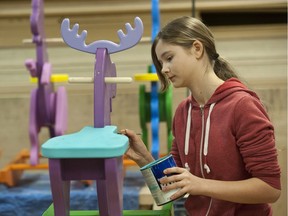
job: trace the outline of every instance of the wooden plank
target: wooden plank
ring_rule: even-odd
[[[173,207],[172,204],[166,204],[162,209],[158,210],[123,210],[123,216],[171,216],[173,215],[172,211]],[[99,216],[99,211],[93,210],[85,211],[75,210],[71,210],[70,213],[71,216]],[[53,216],[54,214],[54,212],[53,203],[43,214],[42,216]]]

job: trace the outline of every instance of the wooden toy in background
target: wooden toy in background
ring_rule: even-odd
[[[151,148],[151,152],[154,158],[157,159],[159,158],[160,147],[159,138],[159,125],[160,121],[159,116],[159,112],[158,91],[158,82],[152,81],[151,84],[150,103],[151,127],[152,143]],[[159,31],[160,25],[159,1],[157,0],[151,0],[152,12],[152,33],[151,40],[154,41],[154,39]],[[151,70],[152,73],[156,73],[156,70],[153,64]]]
[[[165,92],[158,92],[157,98],[158,96],[159,118],[159,122],[166,122],[167,138],[167,153],[162,154],[161,155],[159,151],[159,156],[161,157],[167,154],[171,149],[173,139],[172,128],[172,89],[171,85]],[[147,125],[151,120],[151,108],[150,104],[151,100],[151,93],[146,91],[146,85],[139,85],[139,107],[140,123],[142,131],[142,138],[144,142],[148,144],[148,132]],[[136,74],[134,80],[144,82],[142,81],[150,82],[156,77],[150,75],[157,75],[155,74]],[[160,152],[160,142],[158,141],[159,150]],[[159,125],[158,128],[159,131]]]
[[[88,32],[84,31],[78,36],[79,25],[75,24],[71,30],[69,19],[64,19],[61,26],[61,31],[64,41],[72,48],[85,52],[91,53],[96,55],[96,59],[94,69],[94,77],[84,77],[69,78],[69,82],[92,82],[94,85],[94,127],[88,126],[85,127],[77,133],[59,136],[50,139],[42,145],[42,154],[49,159],[49,167],[50,181],[53,203],[43,215],[55,214],[57,216],[69,215],[71,211],[69,205],[70,195],[70,180],[96,180],[99,209],[99,215],[108,215],[119,216],[123,215],[123,196],[122,192],[123,184],[123,177],[122,173],[123,163],[123,156],[128,147],[129,142],[127,137],[117,133],[117,127],[111,124],[110,114],[112,111],[112,100],[116,95],[116,83],[123,80],[132,81],[132,79],[126,78],[118,78],[116,75],[116,67],[110,58],[110,54],[128,49],[136,45],[141,39],[143,32],[143,24],[140,18],[136,17],[134,29],[128,22],[126,25],[126,36],[121,29],[117,32],[120,39],[120,45],[106,40],[96,41],[88,45],[84,44]]]
[[[160,155],[160,149],[159,130],[160,122],[166,122],[167,130],[167,152],[171,151],[172,139],[173,141],[172,128],[172,88],[170,87],[167,91],[163,93],[159,93],[158,84],[158,78],[156,72],[155,66],[152,64],[149,68],[148,73],[144,74],[136,74],[134,78],[137,81],[146,82],[150,82],[151,84],[150,92],[146,92],[146,85],[139,85],[139,107],[140,123],[142,131],[142,138],[148,149],[148,136],[147,123],[151,122],[151,152],[154,158],[158,159]],[[160,25],[160,19],[159,0],[151,0],[152,16],[152,34],[151,39],[154,40],[157,35],[159,31]]]
[[[31,166],[29,162],[28,164],[27,161],[30,157],[30,153],[27,149],[23,149],[10,163],[0,170],[0,184],[4,184],[8,186],[9,187],[13,187],[18,184],[21,178],[24,171],[25,170],[47,170],[48,168],[48,164],[46,163],[41,163],[35,166]]]
[[[6,166],[0,170],[0,182],[10,187],[15,186],[20,180],[24,170],[39,170],[48,169],[48,164],[38,163],[41,156],[39,149],[40,145],[38,136],[42,128],[46,127],[49,129],[50,137],[53,137],[64,134],[67,124],[67,100],[66,91],[63,86],[58,87],[57,91],[54,90],[54,82],[58,82],[67,79],[67,75],[52,75],[52,67],[48,60],[48,56],[45,39],[44,24],[44,0],[32,0],[32,12],[30,17],[31,31],[33,35],[32,41],[36,46],[36,60],[31,59],[25,60],[25,65],[34,81],[37,81],[37,87],[31,91],[30,103],[29,124],[30,151],[24,149]]]
[[[33,42],[36,46],[36,60],[30,59],[25,61],[26,68],[29,70],[31,77],[38,78],[38,84],[37,88],[33,89],[31,93],[29,125],[29,136],[31,144],[30,155],[30,161],[31,165],[37,165],[39,162],[39,147],[40,145],[38,136],[41,129],[45,127],[49,128],[50,137],[53,137],[63,135],[67,127],[67,100],[66,91],[63,86],[58,87],[57,91],[54,90],[54,85],[51,81],[52,67],[48,60],[48,56],[45,39],[44,24],[44,0],[32,0],[32,14],[30,18],[31,26],[31,31],[33,35]]]

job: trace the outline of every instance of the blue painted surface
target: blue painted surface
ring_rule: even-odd
[[[42,153],[44,157],[51,158],[101,158],[118,157],[123,155],[126,151],[129,143],[128,139],[125,135],[117,134],[117,126],[106,126],[103,128],[96,128],[87,126],[78,132],[71,134],[64,135],[52,138],[45,142],[42,146]]]
[[[158,83],[156,82],[151,82],[151,97],[150,101],[151,113],[151,120],[152,140],[152,145],[151,150],[152,156],[156,159],[160,158],[159,157],[159,145],[160,147],[159,140],[159,125],[160,121],[159,116],[159,110],[158,89]],[[151,0],[152,8],[151,14],[152,16],[152,41],[155,41],[154,40],[157,35],[159,31],[160,25],[160,18],[159,1],[157,0]],[[156,69],[154,65],[152,65],[152,73],[156,73]]]
[[[19,185],[10,189],[4,185],[0,184],[0,216],[39,216],[51,205],[52,201],[49,178],[48,174],[44,173],[27,172],[23,176]],[[71,181],[71,194],[70,205],[72,210],[91,210],[95,209],[98,210],[96,185],[95,182],[90,186],[86,186],[82,183],[78,181]],[[124,179],[123,198],[123,208],[126,210],[135,210],[139,208],[139,192],[142,186],[144,186],[144,180],[140,171],[127,172]]]

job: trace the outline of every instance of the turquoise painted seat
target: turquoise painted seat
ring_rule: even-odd
[[[50,139],[42,145],[42,153],[45,157],[50,158],[107,158],[123,156],[126,151],[128,147],[128,139],[125,135],[117,134],[117,127],[109,125],[102,128],[96,128],[87,126],[82,129],[78,132],[71,134],[64,135],[56,137]]]

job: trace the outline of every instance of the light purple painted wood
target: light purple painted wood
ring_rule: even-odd
[[[62,216],[69,215],[70,205],[69,207],[70,180],[96,180],[97,187],[99,211],[101,216],[122,216],[123,200],[122,187],[123,189],[123,160],[122,155],[109,158],[85,158],[84,154],[82,158],[49,158],[49,168],[52,196],[54,204],[54,212],[55,216]],[[116,96],[116,84],[105,84],[105,77],[116,77],[116,67],[111,61],[109,53],[114,53],[110,49],[111,43],[100,41],[99,44],[96,40],[90,48],[97,44],[92,53],[95,54],[94,81],[94,128],[101,128],[111,124],[111,120],[110,115],[112,111],[112,98]],[[84,32],[79,36],[77,33],[79,26],[75,25],[71,31],[69,25],[69,20],[65,19],[62,23],[61,31],[63,39],[70,47],[86,52],[87,45],[85,43],[86,33]],[[125,40],[121,40],[119,47],[116,45],[117,51],[127,49],[137,44],[141,39],[143,32],[143,25],[140,18],[135,18],[135,29],[126,24],[126,28],[131,35],[127,38],[124,34],[120,32],[120,38],[125,38]]]
[[[94,127],[103,127],[107,125],[110,125],[111,121],[110,114],[112,111],[112,100],[116,95],[116,84],[106,84],[104,79],[107,77],[116,77],[116,69],[115,64],[111,62],[110,57],[106,49],[100,48],[96,50],[96,62],[94,70]]]
[[[38,135],[42,127],[48,127],[51,137],[63,135],[67,127],[67,99],[65,87],[59,87],[55,93],[53,84],[50,80],[52,72],[52,67],[48,60],[48,55],[45,42],[44,19],[44,5],[42,0],[32,0],[32,13],[30,19],[31,27],[31,31],[33,35],[33,42],[36,46],[36,60],[28,59],[25,62],[25,66],[29,71],[31,76],[38,78],[38,86],[31,93],[30,106],[29,129],[30,145],[31,143],[30,154],[30,161],[31,165],[37,165],[39,162],[39,144],[40,146]]]

